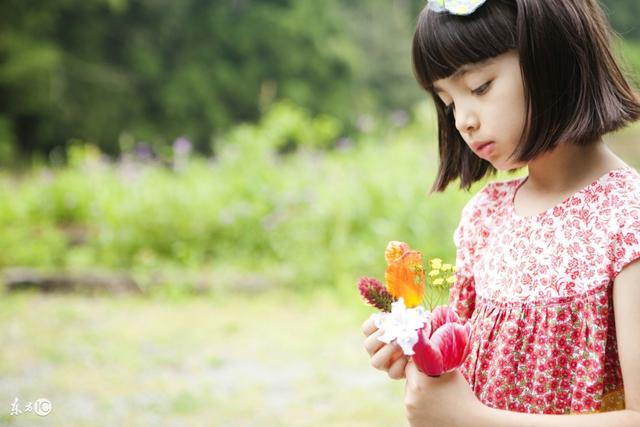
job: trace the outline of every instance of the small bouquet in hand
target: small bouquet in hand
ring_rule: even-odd
[[[385,254],[387,265],[385,273],[385,286],[374,278],[362,277],[358,284],[359,291],[365,302],[381,311],[374,319],[376,327],[384,332],[378,339],[387,344],[396,341],[402,349],[405,355],[410,356],[420,371],[427,375],[436,377],[460,367],[470,350],[470,336],[471,328],[468,322],[463,323],[455,312],[448,306],[434,306],[435,302],[448,293],[449,288],[455,281],[455,267],[450,264],[443,264],[440,258],[429,259],[430,271],[426,274],[421,253],[413,250],[404,242],[390,241],[386,249]]]

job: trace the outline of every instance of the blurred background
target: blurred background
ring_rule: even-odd
[[[452,235],[463,205],[485,182],[477,183],[467,194],[454,184],[444,193],[428,195],[437,169],[435,113],[411,74],[410,46],[415,20],[424,0],[180,0],[4,0],[0,1],[0,399],[0,425],[394,426],[404,425],[403,386],[371,368],[362,344],[361,324],[373,311],[361,302],[354,286],[361,275],[384,278],[384,249],[389,240],[404,240],[427,256],[456,261]],[[631,81],[640,82],[640,4],[635,0],[601,1],[615,31],[614,48]],[[631,166],[640,167],[639,126],[606,137],[611,147]]]

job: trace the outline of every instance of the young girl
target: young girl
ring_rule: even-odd
[[[371,364],[396,379],[406,377],[405,407],[412,426],[640,426],[640,263],[635,262],[640,256],[640,175],[608,149],[601,137],[639,118],[640,103],[616,63],[610,49],[606,20],[596,0],[431,0],[419,17],[413,43],[414,68],[419,83],[433,98],[438,112],[440,169],[432,191],[443,191],[452,180],[459,178],[464,189],[487,175],[528,167],[527,177],[486,184],[465,206],[453,237],[457,248],[457,280],[451,291],[449,303],[472,324],[471,351],[461,369],[434,379],[422,375],[394,344],[385,345],[376,339],[381,335],[370,319],[364,323],[365,347],[371,356]]]

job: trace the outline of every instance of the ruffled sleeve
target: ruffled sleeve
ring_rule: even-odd
[[[640,205],[636,199],[618,210],[615,219],[615,225],[610,243],[611,247],[609,253],[611,261],[611,274],[613,279],[630,263],[640,258]]]
[[[476,210],[476,203],[478,199],[478,194],[469,200],[462,210],[461,218],[459,223],[453,234],[453,240],[456,247],[456,280],[450,291],[449,300],[448,304],[452,307],[463,320],[470,319],[475,309],[475,301],[476,297],[475,286],[475,282],[473,272],[473,266],[475,254],[475,240],[473,234],[475,228],[472,223],[474,216],[473,212]]]

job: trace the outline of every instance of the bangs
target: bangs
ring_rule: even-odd
[[[434,101],[438,123],[439,170],[431,191],[444,191],[449,183],[460,178],[460,188],[468,191],[473,183],[497,172],[493,164],[475,154],[457,127],[455,115],[434,91],[434,82],[454,75],[462,66],[484,62],[512,50],[517,50],[523,86],[526,119],[518,145],[509,158],[524,164],[566,142],[584,146],[600,141],[601,136],[619,129],[640,118],[640,98],[618,65],[610,44],[610,32],[606,17],[597,0],[488,0],[470,15],[460,16],[444,12],[436,12],[425,6],[419,15],[413,40],[412,53],[413,70],[417,81]]]
[[[449,77],[463,65],[480,62],[517,48],[517,11],[515,1],[490,0],[469,16],[454,15],[447,12],[437,12],[425,7],[419,16],[414,37],[412,50],[414,73],[419,84],[427,91],[431,91],[434,81]]]

